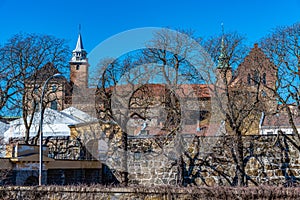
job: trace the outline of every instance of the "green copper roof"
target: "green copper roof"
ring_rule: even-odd
[[[224,42],[224,36],[223,34],[221,41],[220,56],[219,54],[218,60],[218,64],[217,68],[228,68],[229,66],[229,59],[226,49]]]

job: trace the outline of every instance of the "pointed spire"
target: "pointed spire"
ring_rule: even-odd
[[[72,53],[73,53],[73,55],[71,61],[71,62],[75,62],[76,61],[81,62],[86,61],[86,57],[87,53],[84,48],[83,45],[81,33],[81,26],[79,23],[78,32],[78,37],[77,41],[76,46]]]
[[[81,34],[79,33],[77,42],[76,47],[73,51],[79,52],[85,49],[84,48],[83,46]]]
[[[229,63],[229,58],[226,50],[224,38],[224,27],[223,23],[221,23],[222,31],[222,37],[221,41],[220,54],[218,58],[218,66],[216,67],[221,68],[228,68],[229,66],[228,61]]]

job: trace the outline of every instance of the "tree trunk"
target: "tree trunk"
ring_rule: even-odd
[[[244,163],[243,146],[243,142],[242,135],[241,133],[237,133],[236,147],[235,152],[236,152],[237,164],[237,175],[238,181],[237,185],[241,187],[246,185],[245,184],[244,177],[245,177],[244,168]]]

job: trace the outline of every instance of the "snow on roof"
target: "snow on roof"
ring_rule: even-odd
[[[87,122],[94,119],[87,114],[75,108],[70,108],[60,112],[49,108],[45,108],[43,123],[43,137],[54,136],[70,136],[70,129],[67,125],[73,125],[78,124],[83,122]],[[5,140],[11,137],[24,137],[25,135],[26,129],[24,124],[24,120],[21,118],[10,122],[10,126],[8,130],[4,134]],[[39,128],[40,118],[40,112],[35,112],[33,120],[30,130],[30,137],[36,136],[38,132]],[[28,119],[29,120],[31,116],[29,116]]]
[[[0,122],[0,136],[3,136],[5,131],[7,131],[9,128],[9,124],[5,123],[1,121]]]
[[[62,110],[61,113],[64,113],[75,118],[76,119],[81,121],[82,122],[88,122],[96,120],[96,118],[92,117],[86,113],[78,109],[73,107],[69,107],[69,108]]]

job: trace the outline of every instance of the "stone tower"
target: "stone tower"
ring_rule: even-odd
[[[87,88],[88,86],[88,68],[89,66],[87,56],[86,58],[87,53],[85,50],[83,46],[81,34],[79,33],[77,42],[76,47],[72,52],[72,57],[69,63],[70,63],[70,80],[74,90],[74,88]]]

